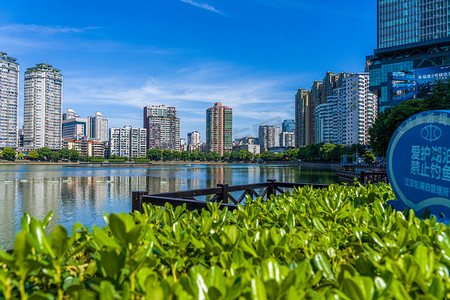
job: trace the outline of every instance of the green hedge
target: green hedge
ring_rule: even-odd
[[[27,215],[22,219],[22,231],[16,235],[13,255],[0,250],[0,297],[11,298],[34,296],[38,299],[68,298],[135,299],[412,299],[442,299],[450,297],[450,230],[434,219],[420,220],[411,211],[408,217],[385,206],[386,201],[394,197],[390,188],[382,184],[378,186],[350,187],[333,185],[323,191],[305,188],[270,199],[264,204],[259,201],[250,201],[233,212],[218,209],[218,205],[208,203],[208,210],[190,212],[180,207],[173,209],[167,203],[165,209],[144,204],[144,213],[108,215],[106,228],[94,227],[91,231],[80,224],[74,225],[70,238],[65,227],[57,226],[50,235],[45,232],[49,217],[42,222]]]
[[[90,158],[90,162],[102,162],[105,160],[102,158]]]
[[[142,158],[137,158],[133,160],[136,162],[150,162],[150,159]]]
[[[122,159],[109,159],[109,162],[125,162],[125,159],[121,158]]]

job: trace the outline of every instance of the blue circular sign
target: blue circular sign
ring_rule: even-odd
[[[450,110],[436,110],[423,112],[415,115],[403,122],[391,138],[387,155],[387,171],[389,180],[397,199],[417,213],[421,213],[428,207],[431,213],[438,215],[442,213],[448,218],[450,213]]]

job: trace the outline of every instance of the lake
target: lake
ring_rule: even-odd
[[[270,179],[287,182],[316,183],[330,184],[337,182],[338,178],[331,169],[306,168],[294,165],[245,165],[239,164],[231,165],[223,165],[193,164],[192,166],[184,165],[158,165],[140,168],[116,167],[104,167],[49,165],[0,165],[0,249],[12,249],[14,237],[20,229],[20,221],[24,212],[28,212],[31,216],[42,220],[50,211],[54,211],[53,217],[48,228],[49,231],[56,225],[60,224],[71,230],[72,225],[79,222],[86,226],[106,226],[102,213],[131,212],[131,191],[146,190],[153,193],[205,188],[214,187],[219,183],[227,183],[231,185],[247,184],[264,182]]]

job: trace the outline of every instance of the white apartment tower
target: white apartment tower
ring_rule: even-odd
[[[95,112],[94,116],[92,117],[88,117],[87,124],[87,133],[88,139],[104,142],[102,141],[108,141],[108,123],[107,119],[103,117],[103,115],[99,112]]]
[[[269,126],[270,125],[262,125],[264,126],[259,126],[259,141],[261,149],[261,151],[265,151],[270,148],[276,147],[280,147],[280,140],[281,128],[277,126],[273,125]]]
[[[346,110],[345,114],[346,124],[346,129],[344,133],[346,142],[347,145],[358,144],[368,144],[369,140],[368,129],[374,125],[378,110],[377,103],[377,99],[375,95],[369,91],[369,73],[361,73],[346,78]]]
[[[188,139],[187,142],[188,145],[198,146],[201,142],[200,137],[200,133],[198,131],[194,131],[187,134]]]
[[[316,132],[317,142],[341,144],[345,145],[362,144],[369,144],[369,139],[368,130],[374,124],[378,109],[376,96],[369,91],[369,73],[360,73],[345,78],[342,87],[333,90],[332,96],[329,96],[326,103],[319,105],[316,109]]]
[[[16,61],[16,59],[8,56],[5,52],[0,52],[0,148],[10,147],[13,148],[18,148],[18,101],[19,83],[19,65]]]
[[[52,149],[60,149],[62,146],[62,94],[63,76],[58,69],[53,68],[50,64],[41,63],[32,68],[28,68],[25,74],[24,103],[24,146],[37,149],[44,147]]]
[[[146,144],[147,138],[146,129],[142,128],[133,128],[130,126],[125,126],[122,128],[110,128],[109,133],[110,131],[109,145],[110,143],[110,155],[116,155],[122,157],[137,157],[142,158],[146,156],[146,151],[147,149]]]

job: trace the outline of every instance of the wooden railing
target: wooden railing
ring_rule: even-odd
[[[165,193],[149,194],[145,191],[132,191],[132,211],[138,210],[142,212],[142,203],[150,203],[156,206],[163,206],[168,202],[174,207],[186,204],[187,210],[200,210],[207,207],[207,201],[200,201],[195,197],[209,196],[212,198],[208,201],[215,202],[221,202],[221,208],[227,207],[231,210],[237,209],[237,204],[242,204],[248,195],[252,200],[260,196],[264,202],[272,195],[286,192],[282,189],[292,189],[297,187],[310,186],[314,188],[325,188],[329,185],[321,184],[291,183],[280,182],[271,179],[264,183],[230,186],[227,184],[218,184],[217,187],[193,190],[172,192]],[[232,194],[236,192],[243,192],[237,197]],[[259,193],[257,190],[263,190]]]
[[[387,183],[388,181],[387,171],[382,171],[372,172],[362,171],[359,173],[355,172],[343,171],[339,171],[341,172],[336,172],[336,173],[339,177],[348,181],[353,181],[355,177],[361,184],[372,183],[372,184],[376,184],[379,182],[383,182]]]

